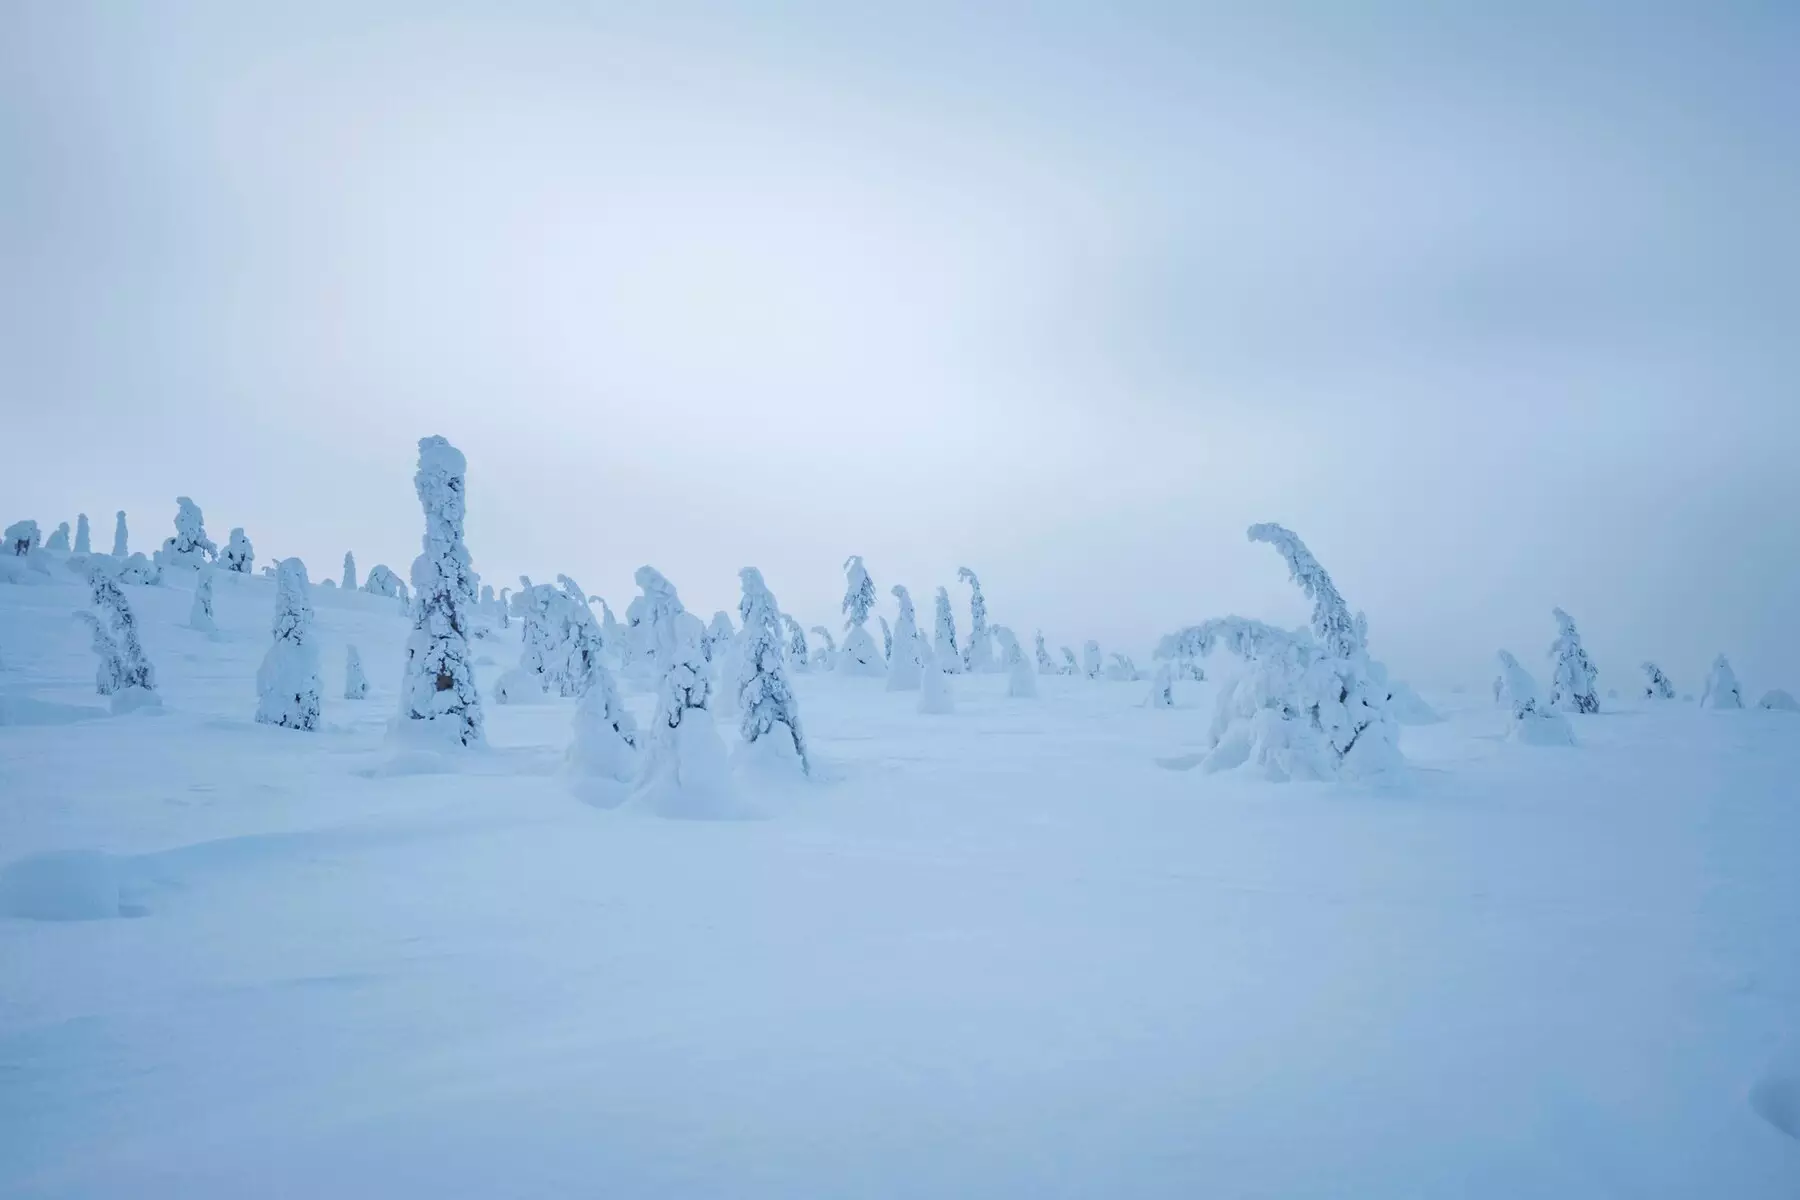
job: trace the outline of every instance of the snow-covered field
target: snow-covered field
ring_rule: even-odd
[[[810,784],[739,780],[763,819],[688,823],[581,804],[560,776],[575,701],[487,709],[489,747],[456,773],[419,773],[385,746],[408,626],[393,600],[314,588],[325,680],[324,730],[309,734],[252,723],[274,596],[271,579],[219,574],[215,636],[186,629],[192,584],[126,588],[160,679],[164,712],[108,716],[77,609],[88,591],[66,571],[44,586],[0,586],[0,1195],[65,1197],[842,1196],[1795,1197],[1800,1176],[1800,716],[1630,705],[1575,719],[1574,749],[1507,742],[1483,682],[1431,699],[1450,719],[1403,730],[1406,776],[1384,787],[1267,782],[1187,770],[1211,715],[1206,685],[1179,684],[1176,710],[1140,708],[1147,686],[1044,677],[1039,700],[1008,700],[1004,674],[956,678],[956,713],[926,717],[878,680],[796,677],[821,779]],[[475,643],[482,692],[518,657],[518,627]],[[358,645],[373,688],[365,702],[341,700],[345,642]]]

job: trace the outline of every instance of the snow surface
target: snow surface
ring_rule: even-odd
[[[1426,697],[1446,720],[1400,730],[1407,771],[1382,787],[1287,783],[1196,771],[1214,685],[1177,679],[1174,709],[1142,708],[1143,687],[1045,675],[1036,703],[1008,701],[1003,675],[958,678],[955,713],[927,718],[877,679],[795,676],[819,780],[740,775],[737,788],[764,819],[692,823],[581,802],[563,769],[576,701],[487,709],[488,748],[415,768],[384,745],[410,625],[391,598],[343,590],[313,593],[325,721],[310,737],[254,724],[247,704],[274,602],[273,580],[223,571],[215,577],[216,635],[187,629],[194,574],[127,590],[165,703],[160,715],[109,716],[95,690],[82,580],[60,566],[41,586],[1,586],[0,757],[0,1195],[74,1197],[809,1197],[813,1196],[1784,1197],[1800,1195],[1799,727],[1789,713],[1626,701],[1572,720],[1579,745],[1549,750],[1512,743],[1485,687]],[[518,637],[478,623],[473,643],[482,693],[518,659]],[[370,702],[344,702],[340,668],[353,641],[370,675]],[[654,697],[623,697],[642,723]]]

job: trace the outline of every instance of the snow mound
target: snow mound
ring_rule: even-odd
[[[21,696],[0,696],[0,726],[29,726],[62,725],[107,716],[107,710],[89,706],[69,705],[43,701]]]
[[[109,854],[88,850],[66,850],[29,855],[0,867],[0,916],[42,921],[69,921],[110,919],[136,914],[121,902],[118,860]]]
[[[1789,712],[1800,712],[1800,702],[1789,692],[1784,689],[1772,689],[1763,696],[1758,703],[1758,707],[1765,710]]]

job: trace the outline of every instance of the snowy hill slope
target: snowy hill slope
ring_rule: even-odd
[[[1408,777],[1388,788],[1269,783],[1158,766],[1198,750],[1210,715],[1201,685],[1181,684],[1176,710],[1139,708],[1146,687],[1049,676],[1037,701],[1006,699],[1004,675],[958,677],[956,714],[925,717],[875,679],[796,677],[823,781],[789,786],[744,781],[765,820],[679,823],[579,804],[559,776],[574,701],[487,709],[489,749],[455,774],[407,774],[384,744],[408,628],[394,600],[316,588],[326,727],[310,735],[251,722],[275,589],[270,579],[220,574],[215,636],[186,629],[190,585],[127,588],[165,699],[161,714],[106,715],[85,633],[67,614],[87,601],[74,577],[0,589],[0,1194],[24,1196],[1144,1196],[1789,1197],[1800,1193],[1800,720],[1780,712],[1704,712],[1689,704],[1576,717],[1577,748],[1518,746],[1484,698],[1430,696],[1448,721],[1403,731]],[[475,643],[482,691],[517,658],[517,628]],[[372,686],[366,702],[340,699],[346,642],[358,645]]]

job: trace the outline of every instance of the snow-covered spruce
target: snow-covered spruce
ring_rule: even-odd
[[[892,629],[886,617],[882,615],[877,617],[882,635],[882,650],[884,663],[891,663],[894,645],[894,641]]]
[[[395,573],[384,564],[378,564],[367,573],[362,589],[365,593],[393,598],[401,596],[404,590],[403,583]]]
[[[586,595],[570,577],[558,574],[559,590],[544,589],[545,609],[548,615],[550,645],[546,667],[547,682],[554,683],[557,693],[566,697],[581,695],[586,688],[592,665],[601,661],[603,640],[600,627],[587,603]]]
[[[621,662],[626,632],[607,602],[603,598],[600,600],[602,641],[604,649],[614,662]]]
[[[699,619],[683,609],[672,584],[652,567],[640,567],[635,575],[646,603],[640,608],[645,659],[661,666],[662,674],[657,686],[658,703],[643,770],[631,798],[633,803],[664,817],[705,819],[732,816],[734,809],[725,750],[709,708],[710,679],[702,644],[706,628]]]
[[[485,741],[482,709],[469,654],[465,598],[471,594],[469,554],[464,541],[466,458],[440,435],[420,439],[415,486],[425,521],[421,555],[413,562],[412,579],[417,596],[412,608],[413,630],[408,640],[401,690],[402,704],[394,732],[408,738],[426,737],[441,744],[478,745]]]
[[[898,615],[894,635],[894,651],[889,660],[886,687],[889,692],[913,691],[920,687],[923,673],[924,640],[917,627],[915,607],[908,589],[897,584],[890,589],[898,604]]]
[[[71,529],[69,523],[63,522],[54,530],[44,544],[44,549],[50,553],[67,554],[71,552]]]
[[[187,496],[176,497],[178,508],[174,521],[176,532],[174,536],[165,540],[157,560],[160,566],[196,567],[215,558],[218,549],[205,533],[202,510]]]
[[[118,645],[99,618],[88,610],[77,610],[72,615],[89,629],[91,640],[91,648],[98,660],[96,675],[96,693],[103,696],[110,696],[116,693],[122,685],[125,669],[123,658]]]
[[[1496,696],[1509,715],[1508,736],[1514,740],[1535,745],[1572,745],[1575,740],[1567,718],[1541,698],[1535,681],[1509,652],[1502,650],[1497,653],[1501,673],[1496,682]]]
[[[349,700],[360,700],[366,698],[369,685],[362,663],[359,650],[353,643],[346,646],[344,699]]]
[[[602,807],[613,807],[622,802],[638,772],[638,737],[635,721],[623,705],[612,673],[597,657],[591,662],[574,715],[572,736],[565,760],[565,773],[573,789],[584,801]]]
[[[814,650],[813,667],[821,671],[829,672],[835,669],[838,655],[838,648],[830,630],[823,626],[815,626],[810,630],[820,638],[822,645]]]
[[[626,652],[623,657],[629,673],[645,686],[659,687],[661,679],[667,674],[668,664],[657,658],[658,651],[668,645],[669,630],[674,625],[673,614],[684,610],[671,583],[655,569],[646,566],[637,570],[636,579],[641,591],[628,605],[625,634]]]
[[[778,766],[783,760],[796,761],[803,774],[811,774],[811,763],[797,705],[783,663],[782,643],[783,633],[778,606],[757,568],[747,567],[740,570],[742,593],[739,609],[742,630],[735,683],[738,705],[741,711],[740,732],[747,751]]]
[[[205,565],[199,571],[188,621],[190,628],[203,632],[211,633],[216,631],[214,608],[214,570],[211,565]]]
[[[1643,694],[1646,699],[1655,700],[1668,700],[1676,698],[1676,691],[1671,682],[1657,664],[1646,660],[1641,666],[1646,677],[1646,681]]]
[[[344,591],[355,591],[358,586],[357,568],[353,552],[346,550],[343,560],[343,570],[341,586]]]
[[[947,588],[939,587],[936,592],[935,613],[935,643],[933,647],[933,658],[939,665],[939,669],[948,673],[960,673],[963,668],[963,658],[958,646],[953,611]]]
[[[736,635],[736,630],[728,613],[723,610],[717,610],[708,626],[705,642],[705,646],[709,661],[718,662],[722,660],[726,650]]]
[[[1065,645],[1060,648],[1064,660],[1060,672],[1063,676],[1075,676],[1080,674],[1080,664],[1072,647]]]
[[[162,577],[162,568],[141,552],[133,552],[118,567],[118,579],[120,583],[147,586],[161,585]]]
[[[1096,680],[1102,677],[1103,669],[1103,660],[1098,641],[1090,639],[1084,644],[1082,658],[1082,672],[1089,680]]]
[[[287,558],[277,565],[275,610],[272,626],[273,641],[257,672],[258,702],[254,719],[259,723],[306,731],[316,730],[320,724],[321,694],[318,651],[313,632],[313,615],[306,572],[301,559]]]
[[[1120,652],[1113,652],[1112,661],[1106,668],[1105,673],[1107,679],[1114,682],[1134,682],[1141,678],[1132,658]]]
[[[964,665],[970,672],[991,673],[1002,668],[996,658],[987,618],[987,607],[978,577],[969,567],[958,568],[958,579],[969,584],[971,591],[971,628],[964,656]]]
[[[1008,696],[1012,698],[1036,698],[1038,693],[1036,675],[1031,663],[1027,660],[1015,634],[1008,626],[995,625],[990,628],[991,637],[999,644],[1001,665],[1008,674]]]
[[[1173,689],[1176,667],[1173,659],[1166,659],[1159,662],[1152,679],[1152,685],[1145,702],[1147,707],[1158,708],[1175,708]]]
[[[74,553],[78,555],[87,555],[91,553],[91,530],[88,516],[84,513],[78,513],[74,546]]]
[[[1039,675],[1055,675],[1061,673],[1059,668],[1050,654],[1042,630],[1037,630],[1034,634],[1034,648],[1036,665]]]
[[[1758,707],[1765,710],[1787,712],[1800,712],[1800,702],[1787,690],[1778,688],[1767,691],[1758,703]]]
[[[129,556],[127,515],[123,509],[116,512],[115,530],[111,554],[116,558],[123,559]]]
[[[495,599],[495,615],[498,627],[504,629],[510,629],[510,589],[502,587]],[[610,617],[610,610],[607,615]]]
[[[843,646],[835,655],[836,668],[841,674],[878,677],[886,673],[886,663],[867,628],[867,620],[876,601],[875,587],[860,555],[852,555],[845,563],[846,591],[842,604],[846,632]]]
[[[1586,655],[1573,619],[1563,610],[1555,607],[1553,614],[1560,632],[1548,651],[1553,665],[1549,700],[1551,707],[1565,712],[1594,713],[1600,709],[1595,687],[1597,672]]]
[[[230,532],[227,544],[220,553],[219,558],[220,563],[226,570],[247,575],[252,573],[255,557],[254,550],[242,527],[233,527]]]
[[[35,520],[26,519],[14,523],[5,529],[3,545],[4,553],[10,556],[25,557],[38,548],[40,537],[39,526]]]
[[[1703,708],[1726,710],[1743,709],[1743,703],[1741,689],[1732,668],[1724,654],[1719,654],[1715,660],[1707,676],[1699,704]]]
[[[781,613],[781,620],[787,635],[787,646],[786,655],[787,665],[797,672],[807,672],[811,669],[810,653],[805,630],[794,617],[786,613]]]
[[[954,712],[954,699],[949,672],[936,652],[921,639],[920,644],[924,660],[922,666],[922,682],[916,710],[923,714],[942,715]],[[954,660],[960,668],[960,657]]]

